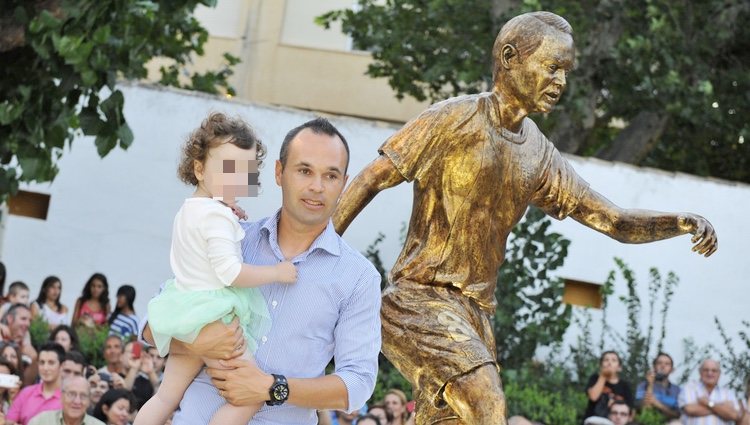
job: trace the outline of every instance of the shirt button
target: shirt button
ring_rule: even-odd
[[[273,300],[272,303],[273,308],[275,308],[277,306],[278,302],[275,300]]]
[[[266,343],[267,341],[267,337],[265,336],[264,335],[261,339],[263,343]]]

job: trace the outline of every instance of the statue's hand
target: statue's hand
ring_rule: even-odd
[[[695,252],[706,257],[708,257],[714,253],[718,248],[718,242],[716,233],[710,222],[701,216],[694,214],[686,214],[681,219],[687,228],[689,233],[693,235],[691,242],[695,244],[692,249]]]

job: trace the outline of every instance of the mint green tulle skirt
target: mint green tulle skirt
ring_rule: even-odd
[[[249,352],[254,353],[258,346],[258,340],[270,330],[271,322],[265,299],[257,288],[242,288],[230,287],[214,290],[187,291],[177,288],[173,279],[167,281],[161,293],[148,303],[148,322],[152,332],[155,344],[161,356],[165,356],[169,351],[169,346],[172,338],[191,344],[204,326],[218,320],[228,323],[238,316],[240,326],[243,330]]]

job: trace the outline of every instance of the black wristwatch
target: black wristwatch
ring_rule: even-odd
[[[276,406],[281,405],[286,402],[289,396],[289,389],[287,379],[283,375],[271,374],[274,378],[274,382],[270,388],[269,392],[270,396],[270,400],[266,401],[266,404],[270,406]]]

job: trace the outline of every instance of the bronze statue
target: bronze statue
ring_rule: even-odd
[[[414,181],[414,201],[407,238],[382,297],[383,352],[414,386],[418,424],[506,424],[506,409],[496,358],[494,337],[490,321],[496,306],[494,291],[498,269],[503,262],[507,236],[531,204],[560,220],[568,216],[591,228],[624,243],[644,243],[692,233],[693,250],[708,257],[717,250],[717,238],[710,223],[698,215],[622,209],[589,187],[526,115],[550,111],[558,101],[566,85],[566,74],[574,65],[573,31],[566,20],[550,12],[535,12],[514,17],[504,25],[494,43],[494,86],[491,92],[457,97],[435,104],[388,139],[379,150],[381,154],[356,177],[341,198],[333,221],[340,234],[378,192],[406,181]]]

